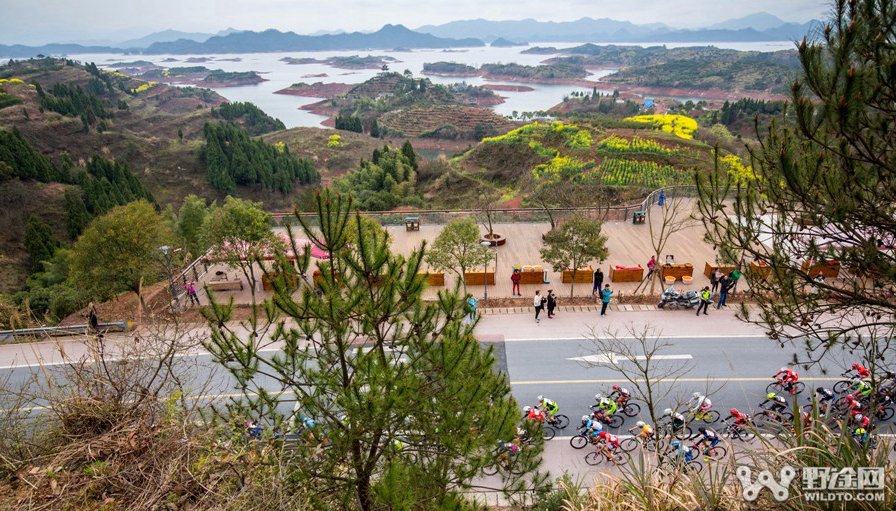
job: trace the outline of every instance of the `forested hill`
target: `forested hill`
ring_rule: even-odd
[[[32,214],[62,242],[71,241],[92,218],[117,205],[144,198],[161,209],[169,205],[179,205],[189,193],[207,200],[221,200],[228,193],[264,202],[271,209],[289,206],[302,185],[317,182],[318,176],[311,163],[291,156],[286,148],[272,146],[253,137],[284,129],[283,123],[248,103],[226,103],[224,98],[207,89],[168,86],[129,77],[65,59],[44,58],[10,62],[0,67],[0,210],[5,228],[0,233],[0,259],[5,270],[0,277],[0,293],[19,287],[30,264],[23,242],[25,226]],[[232,187],[211,181],[220,170],[209,172],[206,156],[206,124],[228,133],[234,144],[227,146],[238,167],[248,160],[247,175],[235,174]]]

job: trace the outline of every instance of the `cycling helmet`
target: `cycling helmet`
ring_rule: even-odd
[[[670,408],[666,408],[663,413],[663,415],[671,415],[672,413],[672,409]]]
[[[594,396],[596,401],[601,401],[603,398],[602,394],[597,394]]]
[[[544,397],[540,395],[537,397],[537,401],[541,402],[542,401],[544,400]]]
[[[696,399],[702,396],[701,395],[699,392],[695,392],[692,394],[692,398]]]
[[[706,428],[702,426],[698,428],[698,431],[701,433],[705,433],[706,429]]]
[[[773,399],[774,399],[778,396],[773,392],[771,392],[767,394],[766,398],[770,400]]]
[[[585,422],[587,422],[590,418],[590,416],[588,415],[583,415],[582,417],[582,421]]]
[[[853,369],[857,369],[861,366],[857,363],[853,363],[852,366]]]
[[[641,427],[645,426],[647,424],[643,421],[637,421],[636,426]]]
[[[825,393],[826,389],[825,389],[822,387],[818,387],[816,390],[817,393]]]
[[[731,408],[733,409],[730,409],[730,414],[733,415],[739,415],[740,412],[735,408]]]
[[[619,388],[620,388],[618,384],[614,384],[612,387],[613,390],[619,390]]]
[[[787,367],[783,367],[779,370],[782,372],[784,372],[788,370],[788,368]]]
[[[529,412],[531,409],[531,407],[529,406],[524,406],[523,411],[525,412]]]
[[[862,420],[864,419],[864,415],[862,414],[856,414],[855,417],[856,420]]]
[[[676,440],[675,440],[671,442],[670,446],[673,447],[678,447],[680,444],[680,442]]]
[[[857,428],[854,433],[859,435],[861,434],[865,434],[866,432],[865,428]]]

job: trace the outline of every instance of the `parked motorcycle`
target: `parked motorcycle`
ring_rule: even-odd
[[[673,310],[680,309],[690,309],[699,305],[700,299],[698,292],[693,290],[688,291],[683,294],[671,287],[665,290],[657,307],[661,309],[669,309]]]

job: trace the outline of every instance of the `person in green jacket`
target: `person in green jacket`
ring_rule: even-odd
[[[602,300],[601,316],[606,316],[606,310],[611,300],[612,291],[609,284],[606,284],[604,288],[601,292],[601,302]]]
[[[708,315],[708,306],[712,303],[711,298],[711,292],[709,286],[705,286],[700,292],[701,303],[699,304],[697,312],[698,317],[702,308],[704,315]]]

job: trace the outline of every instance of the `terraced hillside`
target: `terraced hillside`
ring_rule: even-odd
[[[695,172],[712,172],[712,156],[710,147],[691,138],[696,122],[685,117],[667,115],[622,122],[617,120],[603,125],[600,121],[562,122],[535,122],[510,131],[502,135],[487,138],[461,156],[453,159],[437,179],[430,179],[427,197],[438,205],[447,206],[469,203],[484,190],[489,190],[503,205],[556,206],[571,206],[576,197],[593,202],[596,197],[609,197],[623,202],[658,187],[693,183]],[[740,161],[731,155],[722,165],[744,169]]]
[[[436,105],[432,106],[416,106],[388,113],[380,118],[380,125],[384,132],[397,137],[453,139],[479,139],[500,134],[515,127],[516,123],[487,109],[454,105]]]

